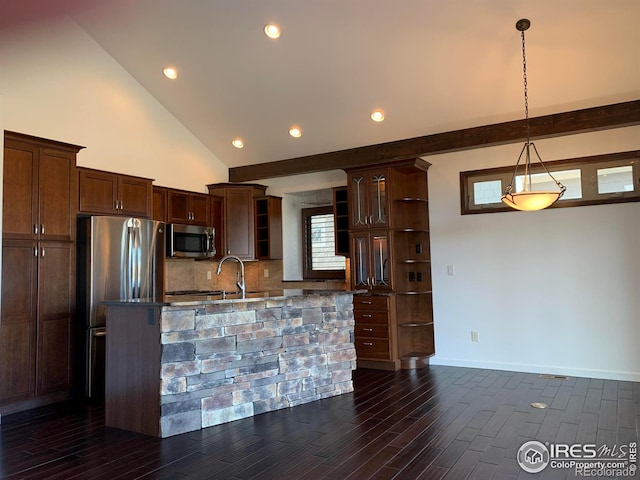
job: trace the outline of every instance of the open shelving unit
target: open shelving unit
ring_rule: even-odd
[[[427,173],[429,163],[421,159],[410,159],[364,169],[348,171],[352,209],[360,209],[363,204],[369,210],[350,212],[350,236],[352,240],[352,281],[355,288],[368,290],[361,299],[354,298],[354,313],[356,320],[356,348],[359,366],[384,369],[417,368],[428,365],[428,360],[435,352],[433,324],[432,290]],[[373,316],[371,305],[381,301],[375,297],[386,296],[384,307],[377,307],[377,316]],[[385,310],[384,328],[372,325],[372,318],[377,318],[378,324],[382,323],[380,312]],[[379,272],[381,264],[388,266],[383,271],[390,280],[386,283],[379,281],[384,275]],[[386,238],[384,249],[377,248],[377,238]],[[381,252],[372,256],[370,252]]]

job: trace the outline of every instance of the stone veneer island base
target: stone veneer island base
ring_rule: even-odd
[[[163,438],[275,410],[293,406],[353,391],[352,370],[356,368],[356,354],[353,341],[354,322],[351,293],[339,291],[285,291],[277,296],[230,300],[205,300],[198,298],[164,302],[111,302],[107,306],[105,425]]]

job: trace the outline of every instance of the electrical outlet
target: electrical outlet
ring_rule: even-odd
[[[415,276],[415,272],[409,272],[408,274],[408,278],[409,282],[414,282],[416,280]]]
[[[207,271],[206,276],[207,280],[211,280],[212,278],[212,273],[211,271]]]
[[[454,265],[448,265],[447,268],[447,275],[449,276],[453,276],[455,273]]]
[[[422,282],[423,280],[423,276],[422,272],[417,272],[416,278],[417,282]]]
[[[479,336],[478,331],[471,331],[471,341],[474,342],[478,342],[479,340]]]
[[[268,278],[269,276],[269,271],[266,267],[264,270],[263,268],[263,276],[264,278]]]
[[[415,253],[417,254],[421,254],[422,252],[422,244],[416,244],[415,247]]]

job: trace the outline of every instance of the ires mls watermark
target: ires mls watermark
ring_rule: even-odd
[[[576,477],[619,478],[636,476],[638,457],[637,448],[637,442],[632,442],[625,444],[606,445],[584,444],[551,444],[547,442],[543,443],[538,441],[528,441],[521,446],[517,454],[517,462],[526,473],[537,473],[543,471],[546,467],[557,469],[569,469],[573,471]]]

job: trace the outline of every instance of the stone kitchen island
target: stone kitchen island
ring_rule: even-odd
[[[164,302],[108,302],[107,310],[105,425],[163,438],[353,391],[352,371],[356,366],[356,354],[353,341],[354,323],[352,293],[343,291],[284,290],[250,295],[245,299],[224,299],[201,297],[167,297]]]

